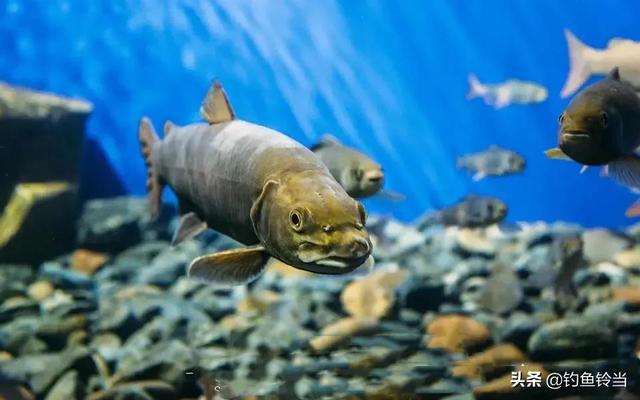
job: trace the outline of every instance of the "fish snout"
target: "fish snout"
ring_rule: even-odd
[[[375,171],[369,171],[365,176],[365,181],[376,184],[378,183],[382,183],[384,179],[384,176],[383,172],[378,170],[373,170]]]
[[[366,255],[370,254],[372,246],[369,240],[361,237],[355,237],[348,246],[348,250],[351,255],[356,258],[362,257]]]

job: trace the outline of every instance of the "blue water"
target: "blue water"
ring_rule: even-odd
[[[563,28],[569,28],[585,43],[602,48],[611,37],[640,38],[640,3],[625,1],[546,0],[386,1],[289,1],[119,0],[97,2],[80,0],[1,0],[0,9],[0,80],[89,99],[96,106],[88,127],[97,154],[104,154],[106,167],[97,167],[94,155],[85,158],[85,191],[92,196],[123,190],[142,195],[145,174],[136,139],[137,121],[148,114],[159,128],[166,118],[182,124],[198,121],[199,104],[213,77],[222,80],[238,117],[277,129],[309,145],[327,131],[368,153],[383,164],[387,172],[387,188],[407,194],[406,202],[368,201],[371,210],[410,220],[428,209],[452,203],[469,192],[496,195],[510,204],[510,220],[565,220],[590,225],[620,226],[632,223],[623,216],[624,209],[636,199],[631,193],[592,170],[580,176],[577,164],[545,160],[542,151],[555,145],[557,117],[567,103],[558,96],[569,67]],[[467,76],[472,71],[485,83],[517,78],[539,82],[549,88],[550,98],[543,104],[494,110],[480,100],[466,101]],[[529,167],[524,175],[473,183],[468,175],[455,169],[455,156],[497,144],[525,154]]]

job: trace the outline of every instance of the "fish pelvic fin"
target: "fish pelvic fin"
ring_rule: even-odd
[[[608,175],[614,179],[617,182],[632,189],[636,189],[640,188],[640,158],[632,156],[624,156],[613,161],[608,164]]]
[[[198,257],[192,261],[188,268],[188,277],[212,283],[218,283],[228,285],[239,285],[247,283],[258,277],[264,270],[270,256],[262,245],[258,245],[248,247],[218,252]]]
[[[466,97],[468,99],[472,99],[478,97],[484,96],[486,94],[487,90],[486,86],[481,83],[475,74],[468,74],[469,91]]]
[[[563,152],[560,148],[556,147],[557,148],[552,148],[547,150],[544,152],[546,156],[550,159],[573,161],[570,157]]]
[[[189,212],[182,215],[180,218],[177,229],[174,233],[171,244],[176,245],[182,242],[193,238],[204,231],[208,228],[206,223],[199,218],[194,212]]]
[[[143,117],[140,121],[139,125],[138,136],[141,148],[141,151],[147,170],[146,188],[148,193],[148,198],[149,208],[152,218],[155,219],[159,216],[161,204],[161,198],[164,185],[163,181],[157,172],[153,159],[154,146],[161,142],[155,131],[149,118]]]
[[[586,80],[590,77],[592,73],[590,63],[590,56],[596,51],[581,41],[569,30],[565,28],[564,33],[567,41],[569,56],[569,63],[570,67],[567,79],[561,91],[561,97],[565,98],[576,92],[579,87],[583,85]]]
[[[235,114],[232,108],[225,91],[219,81],[216,80],[210,88],[201,106],[201,116],[210,124],[229,122],[236,119]]]

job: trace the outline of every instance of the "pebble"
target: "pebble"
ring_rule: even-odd
[[[104,266],[107,261],[107,257],[104,253],[83,249],[78,249],[71,254],[71,266],[73,269],[88,275],[91,275]]]
[[[48,281],[44,280],[40,280],[33,283],[28,287],[27,291],[30,297],[37,301],[41,301],[48,297],[52,294],[54,290],[54,286]]]
[[[486,326],[479,322],[471,318],[460,315],[449,315],[438,317],[429,323],[426,330],[428,336],[426,344],[428,348],[437,348],[444,349],[451,352],[460,352],[472,350],[487,344],[491,339],[490,333]]]

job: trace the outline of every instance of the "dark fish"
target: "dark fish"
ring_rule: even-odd
[[[584,266],[583,249],[583,242],[580,236],[568,236],[555,239],[552,244],[550,257],[557,271],[557,274],[554,286],[554,293],[558,306],[563,310],[569,309],[577,296],[577,291],[573,279],[574,275],[580,268]]]
[[[498,223],[504,220],[508,211],[506,204],[497,198],[473,195],[469,195],[452,206],[425,216],[422,220],[417,223],[418,229],[422,230],[431,225],[439,224],[449,226],[456,226],[472,228],[484,227]]]
[[[400,194],[383,190],[384,180],[384,172],[382,167],[376,162],[364,154],[354,149],[344,145],[335,138],[329,135],[325,135],[318,143],[310,148],[323,162],[337,181],[342,185],[349,195],[355,198],[364,198],[376,195],[380,195],[395,200],[403,200],[404,196]]]
[[[473,180],[478,181],[488,176],[501,176],[518,173],[523,171],[525,167],[525,160],[519,153],[493,145],[486,150],[482,152],[467,155],[459,157],[457,161],[457,167],[466,169],[474,173]]]
[[[270,256],[294,267],[321,274],[341,274],[372,265],[371,244],[365,225],[365,208],[348,195],[320,160],[310,150],[283,134],[268,128],[237,119],[221,86],[216,82],[209,91],[202,107],[202,114],[209,124],[194,124],[181,127],[166,122],[164,140],[158,139],[148,119],[141,119],[139,135],[143,155],[148,168],[147,186],[152,214],[158,214],[163,186],[167,183],[176,193],[182,215],[173,242],[177,243],[193,237],[207,228],[215,229],[248,246],[198,257],[189,266],[188,275],[210,281],[235,284],[248,282],[261,273]]]
[[[640,143],[640,99],[630,84],[620,80],[618,68],[614,68],[606,78],[579,92],[572,100],[567,108],[559,117],[560,127],[558,136],[559,148],[550,149],[546,153],[548,157],[557,159],[568,158],[586,166],[604,166],[604,173],[620,183],[632,188],[640,188],[640,157],[635,153]]]

